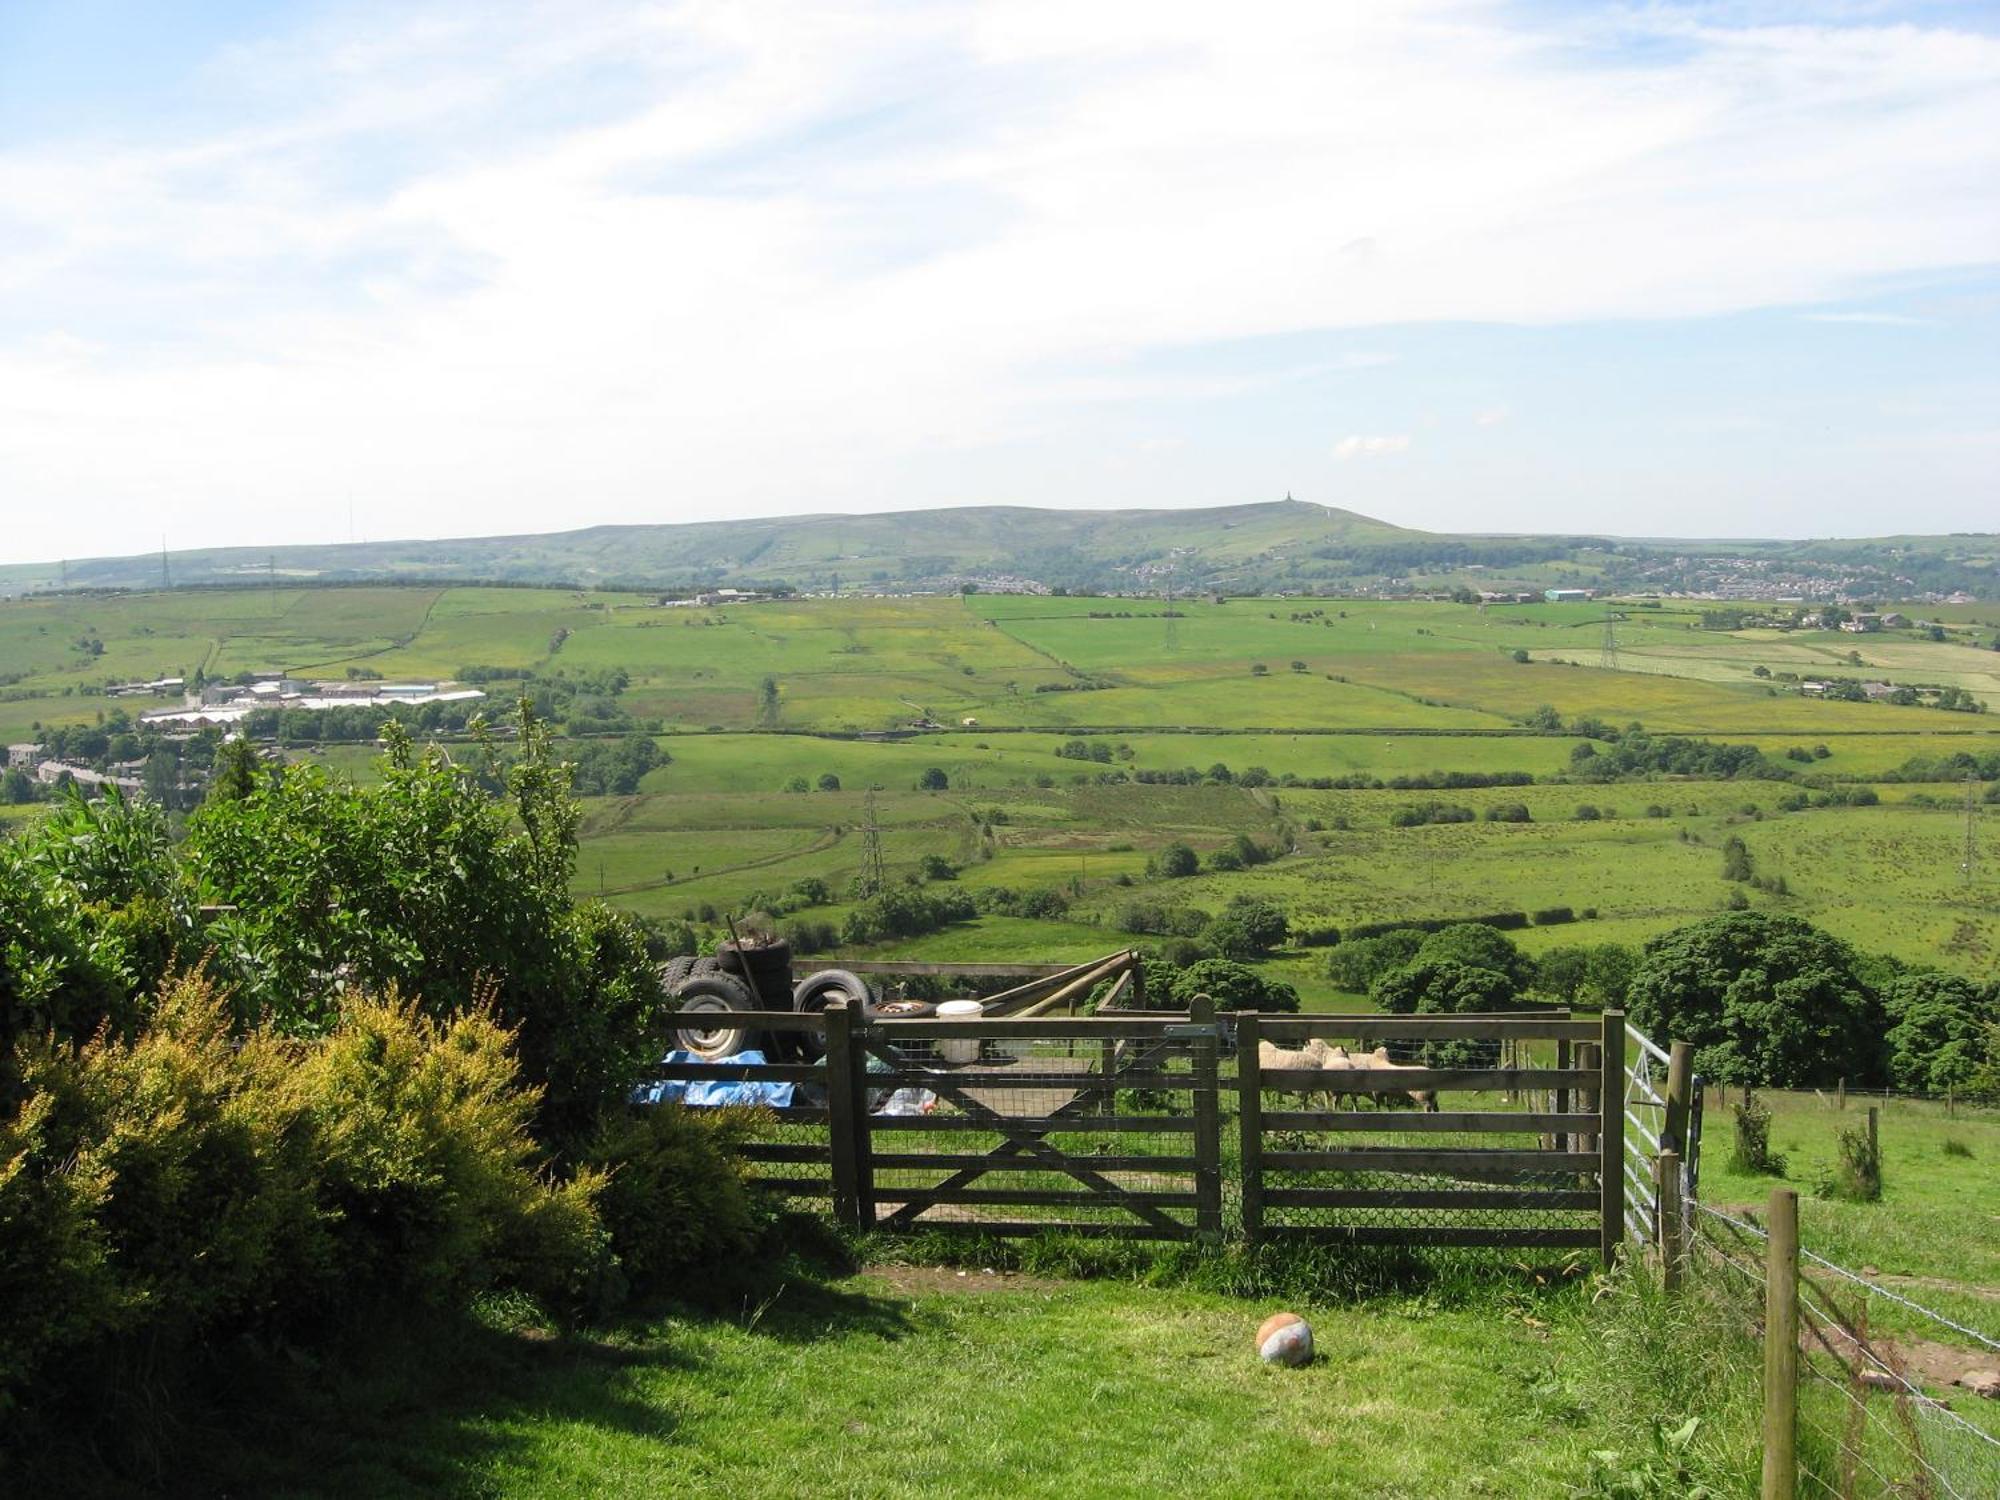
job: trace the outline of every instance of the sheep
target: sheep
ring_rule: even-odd
[[[1258,1065],[1261,1072],[1315,1071],[1332,1066],[1345,1066],[1329,1061],[1328,1045],[1321,1039],[1313,1038],[1302,1049],[1294,1050],[1280,1048],[1261,1038],[1258,1045]]]
[[[1423,1071],[1422,1066],[1417,1064],[1399,1064],[1390,1060],[1386,1046],[1379,1046],[1371,1053],[1350,1058],[1351,1065],[1381,1071]],[[1409,1099],[1427,1113],[1437,1113],[1439,1109],[1436,1090],[1413,1090],[1406,1091]]]

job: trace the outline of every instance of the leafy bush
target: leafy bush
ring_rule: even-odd
[[[1240,960],[1262,958],[1285,943],[1289,929],[1288,920],[1282,908],[1273,903],[1245,896],[1233,897],[1221,914],[1211,921],[1201,934],[1205,942],[1224,958]]]
[[[892,889],[853,908],[844,920],[841,935],[844,943],[863,944],[887,939],[918,936],[944,928],[954,922],[972,920],[979,914],[973,898],[960,888],[940,891],[907,887]]]
[[[1772,1116],[1769,1110],[1752,1095],[1734,1107],[1732,1170],[1742,1173],[1783,1177],[1787,1166],[1786,1159],[1770,1149],[1769,1135]]]
[[[807,919],[790,923],[781,932],[795,954],[810,955],[830,952],[838,943],[838,931],[831,922]]]
[[[1526,988],[1534,978],[1534,963],[1516,945],[1497,930],[1482,923],[1457,923],[1428,935],[1416,950],[1415,961],[1419,963],[1450,961],[1467,967],[1493,970],[1504,976],[1512,990],[1517,992]]]
[[[1859,1203],[1879,1201],[1882,1193],[1882,1177],[1879,1147],[1864,1128],[1849,1128],[1838,1131],[1836,1159],[1817,1185],[1818,1196]]]
[[[1575,911],[1566,905],[1537,910],[1531,914],[1534,925],[1539,926],[1563,924],[1575,921]]]
[[[1208,993],[1218,1011],[1235,1010],[1294,1013],[1299,1010],[1299,998],[1294,988],[1282,982],[1267,980],[1245,965],[1225,959],[1213,958],[1195,962],[1174,974],[1171,980],[1172,1003],[1176,1009],[1187,1010],[1196,994]]]
[[[1194,850],[1184,842],[1171,843],[1160,850],[1153,863],[1159,875],[1170,878],[1182,878],[1194,875],[1199,870],[1199,860]]]
[[[1334,947],[1327,957],[1327,973],[1337,988],[1356,993],[1368,993],[1380,975],[1411,962],[1423,940],[1423,934],[1414,929],[1399,929],[1374,937],[1349,937]]]
[[[635,1289],[647,1291],[670,1287],[676,1278],[701,1269],[723,1266],[753,1250],[764,1224],[765,1211],[754,1202],[732,1149],[748,1135],[753,1112],[733,1109],[688,1109],[671,1104],[613,1114],[582,1152],[583,1160],[605,1177],[596,1205],[618,1251],[621,1271]]]
[[[236,1032],[229,1002],[204,972],[179,976],[159,994],[150,1023],[129,1039],[103,1034],[76,1048],[36,1043],[21,1048],[22,1106],[0,1126],[0,1292],[11,1312],[0,1326],[0,1404],[31,1387],[62,1388],[42,1374],[83,1355],[143,1347],[162,1357],[239,1334],[308,1335],[358,1301],[388,1295],[452,1305],[493,1284],[517,1285],[564,1307],[588,1301],[609,1262],[593,1203],[603,1178],[586,1169],[560,1187],[543,1181],[528,1128],[537,1096],[520,1082],[510,1034],[482,1012],[437,1022],[404,1000],[351,998],[325,1039],[299,1042],[265,1024]]]

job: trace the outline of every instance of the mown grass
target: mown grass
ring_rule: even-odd
[[[88,1484],[99,1493],[541,1497],[657,1494],[668,1483],[748,1496],[1302,1494],[1367,1497],[1571,1496],[1599,1450],[1641,1451],[1654,1423],[1701,1414],[1699,1473],[1737,1493],[1755,1461],[1753,1417],[1739,1381],[1690,1380],[1708,1359],[1633,1289],[1492,1266],[1470,1273],[1373,1275],[1336,1257],[1301,1262],[1290,1276],[1234,1254],[1100,1256],[1079,1247],[1039,1246],[1043,1271],[1086,1270],[1091,1279],[988,1270],[1010,1252],[938,1267],[884,1247],[859,1275],[791,1277],[757,1294],[668,1306],[589,1333],[561,1335],[515,1306],[492,1306],[470,1324],[384,1326],[330,1362],[252,1362],[178,1441],[158,1485]],[[1250,1349],[1257,1322],[1283,1304],[1314,1320],[1322,1357],[1299,1372],[1261,1366]],[[106,1480],[86,1454],[38,1455],[38,1464],[71,1479]]]

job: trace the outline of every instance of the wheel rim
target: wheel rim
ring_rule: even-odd
[[[683,1027],[677,1029],[677,1038],[682,1049],[710,1057],[730,1055],[741,1049],[745,1036],[743,1028],[724,1024],[711,1026]],[[698,997],[689,1001],[678,1013],[683,1016],[712,1016],[720,1021],[734,1012],[722,1000],[712,997]]]

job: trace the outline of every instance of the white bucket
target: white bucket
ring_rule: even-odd
[[[976,1038],[947,1039],[938,1040],[937,1051],[942,1060],[954,1063],[972,1063],[979,1060],[981,1048],[980,1040]],[[983,1002],[975,1000],[953,1000],[939,1003],[935,1011],[939,1020],[978,1020],[984,1013]]]

